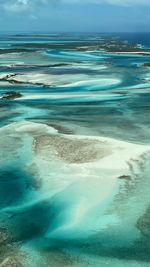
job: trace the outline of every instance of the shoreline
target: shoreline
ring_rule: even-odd
[[[139,55],[150,56],[150,52],[140,51],[136,51],[130,52],[132,51],[126,52],[119,51],[121,52],[117,51],[119,52],[114,51],[116,52],[111,51],[113,52],[107,52],[107,51],[104,53],[109,54],[126,54],[133,55],[131,54],[135,55]]]

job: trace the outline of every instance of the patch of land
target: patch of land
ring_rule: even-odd
[[[59,49],[83,51],[94,50],[102,50],[108,52],[133,52],[142,53],[144,56],[146,52],[148,55],[150,52],[150,50],[148,49],[143,48],[143,47],[136,44],[131,44],[127,42],[112,38],[106,38],[104,39],[96,40],[92,41],[76,42],[76,41],[69,43],[59,43],[29,43],[15,44],[15,47],[19,46],[18,47],[21,49],[55,49],[59,48]]]
[[[0,99],[3,100],[11,100],[22,97],[22,94],[18,92],[12,91],[8,92],[6,92]]]

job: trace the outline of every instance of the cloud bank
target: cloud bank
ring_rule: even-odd
[[[86,3],[97,4],[107,4],[111,5],[126,6],[143,5],[149,5],[150,7],[150,0],[81,0],[83,1],[77,0],[62,0],[62,2],[67,3],[71,3],[69,4],[76,3],[81,3],[88,4]]]
[[[16,12],[20,12],[25,11],[30,9],[35,8],[40,5],[44,5],[50,3],[52,4],[53,3],[57,1],[58,0],[7,0],[2,4],[4,9],[4,10],[9,11]]]
[[[126,6],[133,6],[137,5],[142,6],[150,6],[150,0],[81,0],[83,1],[79,0],[4,0],[6,1],[2,3],[2,5],[5,11],[18,12],[20,12],[35,8],[38,6],[52,4],[58,3],[65,4],[72,4],[70,5],[76,4],[80,5],[80,4],[84,5],[89,4],[97,4],[101,5],[103,4],[107,5]]]

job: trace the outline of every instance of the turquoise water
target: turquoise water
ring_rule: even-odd
[[[149,110],[150,104],[150,68],[142,65],[150,62],[150,56],[107,53],[98,49],[97,42],[105,42],[105,36],[97,35],[47,35],[38,36],[26,35],[1,35],[0,42],[0,48],[10,48],[9,52],[1,50],[0,55],[0,181],[0,263],[9,258],[16,262],[17,266],[41,267],[86,266],[115,266],[122,267],[131,266],[150,267],[150,237],[149,164],[150,160],[148,152],[129,162],[129,173],[116,166],[108,168],[101,166],[100,159],[112,154],[113,148],[107,141],[100,141],[100,137],[110,138],[148,147],[150,134]],[[21,98],[9,99],[2,99],[6,92],[17,92],[21,94]],[[61,48],[46,47],[52,43],[57,45],[61,44]],[[118,179],[122,173],[131,177],[126,179]],[[15,74],[11,81],[5,76],[9,74]],[[75,43],[74,49],[67,46],[71,43]],[[137,37],[132,37],[132,41],[137,42]],[[117,148],[118,152],[122,143]]]

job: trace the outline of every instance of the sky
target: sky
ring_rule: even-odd
[[[0,0],[0,31],[24,31],[55,32],[93,32],[146,32],[150,31],[150,0]]]

